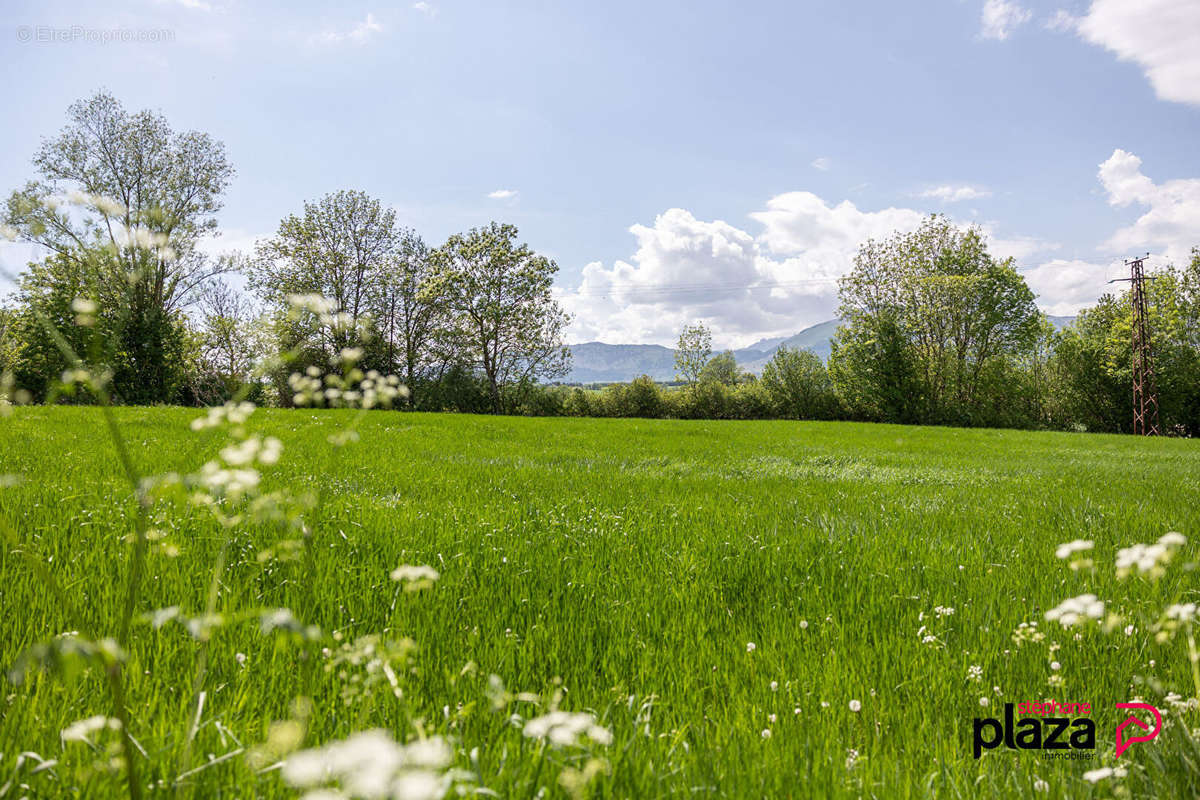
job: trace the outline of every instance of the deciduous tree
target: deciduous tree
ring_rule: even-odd
[[[493,222],[488,226],[453,236],[434,254],[437,276],[429,291],[439,296],[450,317],[447,329],[461,356],[481,370],[486,378],[494,413],[502,410],[501,386],[522,385],[568,373],[571,353],[562,340],[569,318],[552,295],[553,278],[559,269],[555,263],[517,241],[518,232],[515,226]]]
[[[697,383],[712,354],[712,341],[711,330],[702,323],[683,327],[678,340],[675,355],[675,366],[677,377],[693,385]]]

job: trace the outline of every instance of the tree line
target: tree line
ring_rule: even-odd
[[[773,417],[858,420],[899,423],[1127,432],[1131,430],[1131,345],[1132,307],[1129,293],[1107,294],[1060,331],[1037,308],[1034,295],[1010,259],[993,258],[979,229],[960,229],[941,216],[932,216],[915,231],[863,243],[850,273],[839,282],[841,325],[834,336],[827,365],[813,353],[780,348],[758,377],[740,372],[732,353],[711,354],[711,335],[703,325],[685,326],[677,346],[677,372],[688,381],[691,404],[662,395],[673,416]],[[1200,249],[1195,249],[1187,266],[1163,266],[1148,283],[1148,324],[1153,344],[1160,418],[1164,431],[1185,436],[1200,435]],[[601,410],[628,407],[627,389],[615,389],[593,404]],[[656,407],[646,402],[644,385],[638,401],[642,408]]]
[[[305,204],[249,253],[211,257],[199,244],[215,231],[224,193],[234,173],[221,144],[202,132],[175,132],[159,113],[126,111],[114,97],[103,93],[70,106],[68,126],[42,144],[33,161],[38,177],[11,194],[4,210],[4,234],[40,245],[47,254],[23,272],[16,293],[0,309],[0,392],[37,402],[73,402],[62,381],[73,351],[109,381],[112,394],[123,403],[213,404],[236,396],[285,407],[297,402],[289,377],[310,368],[320,371],[350,352],[362,370],[398,376],[409,389],[407,407],[420,410],[590,416],[839,419],[952,425],[1129,431],[1132,308],[1128,293],[1106,295],[1061,332],[1049,323],[1012,260],[993,257],[981,232],[932,215],[918,230],[863,244],[839,290],[841,320],[827,364],[811,352],[780,348],[758,377],[741,370],[731,352],[713,353],[711,332],[701,323],[684,327],[676,351],[679,388],[662,387],[647,377],[597,390],[550,384],[570,371],[570,352],[563,339],[569,319],[551,293],[557,264],[521,243],[515,227],[493,222],[430,246],[378,200],[358,191],[339,191]],[[1200,434],[1200,250],[1187,265],[1163,267],[1149,285],[1150,328],[1155,350],[1162,425],[1174,434]],[[296,298],[322,298],[339,323],[325,326],[297,310]]]
[[[15,297],[0,313],[0,372],[8,375],[9,390],[33,401],[66,400],[59,385],[74,352],[107,376],[113,396],[123,403],[212,404],[236,395],[285,406],[294,401],[287,379],[295,371],[329,366],[345,351],[354,351],[360,369],[404,378],[412,408],[452,407],[468,395],[472,406],[500,413],[540,381],[563,375],[569,368],[569,352],[562,340],[568,318],[551,294],[557,264],[519,242],[516,227],[493,222],[430,247],[376,199],[357,191],[335,191],[283,219],[274,235],[258,243],[253,253],[209,257],[198,244],[215,229],[223,193],[234,172],[220,143],[203,133],[176,133],[162,116],[148,111],[130,114],[110,95],[102,93],[70,106],[68,127],[44,143],[33,159],[39,177],[9,196],[4,233],[41,246],[50,254],[26,269]],[[294,297],[325,297],[338,315],[338,325],[320,325],[314,316],[296,313]],[[80,304],[95,308],[86,325],[77,325]],[[232,287],[230,277],[240,275],[252,293],[248,296]]]

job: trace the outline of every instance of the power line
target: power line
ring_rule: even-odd
[[[814,284],[837,283],[838,277],[805,279],[792,281],[745,284],[663,284],[655,286],[648,286],[633,284],[613,284],[601,289],[576,291],[563,289],[564,294],[585,297],[637,296],[683,294],[699,292],[750,291],[759,289],[796,288]]]
[[[1125,261],[1130,268],[1130,278],[1113,279],[1108,283],[1129,281],[1131,285],[1132,326],[1132,352],[1133,431],[1135,435],[1159,435],[1158,405],[1153,360],[1153,352],[1149,329],[1145,282],[1155,278],[1144,276],[1144,262],[1147,256]]]

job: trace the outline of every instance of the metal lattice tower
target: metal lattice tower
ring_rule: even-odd
[[[1138,435],[1159,435],[1159,418],[1152,345],[1149,333],[1144,268],[1145,257],[1125,261],[1130,268],[1130,277],[1119,281],[1127,280],[1131,283],[1132,330],[1132,352],[1133,434]]]

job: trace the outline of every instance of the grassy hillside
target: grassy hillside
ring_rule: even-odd
[[[1167,709],[1166,691],[1195,694],[1182,638],[1158,645],[1146,619],[1196,591],[1190,542],[1159,581],[1113,575],[1115,549],[1177,531],[1200,536],[1200,449],[1191,441],[1069,434],[784,422],[711,422],[502,418],[381,412],[365,415],[357,442],[336,453],[327,441],[352,412],[258,411],[249,426],[283,441],[283,457],[263,485],[310,497],[311,550],[291,552],[285,527],[262,521],[221,530],[197,507],[153,512],[154,542],[138,613],[178,606],[184,617],[202,613],[211,594],[224,623],[196,639],[184,624],[136,622],[127,666],[131,732],[146,753],[141,772],[152,795],[291,797],[270,756],[252,762],[247,755],[300,694],[312,698],[306,746],[378,726],[410,740],[420,731],[450,737],[467,781],[507,797],[564,796],[593,764],[586,790],[594,797],[1033,796],[1043,780],[1052,797],[1104,796],[1113,784],[1082,781],[1083,772],[1112,763],[1116,704],[1139,695]],[[0,472],[20,477],[0,491],[0,531],[11,529],[0,557],[0,660],[8,668],[33,644],[70,629],[113,635],[124,599],[125,562],[136,510],[97,409],[23,408],[0,420]],[[109,796],[124,791],[97,732],[94,746],[60,739],[60,731],[82,718],[109,713],[104,680],[95,668],[64,679],[32,672],[0,704],[0,748],[11,771],[15,752],[34,751],[58,765],[18,775],[34,796]],[[1093,704],[1098,746],[1093,761],[1046,761],[1039,751],[971,751],[972,719],[1003,715],[1002,704],[1048,699]],[[225,442],[221,432],[187,430],[197,411],[123,408],[117,415],[138,474],[193,471]],[[1190,796],[1197,791],[1196,748],[1176,723],[1154,742],[1136,745],[1118,762],[1130,771],[1119,783],[1134,797]],[[592,711],[613,742],[553,750],[522,733],[523,720],[544,712],[557,694],[562,711]],[[1046,609],[1089,591],[1125,616],[1110,634],[1093,625],[1067,631],[1041,618]],[[431,564],[442,576],[428,592],[403,593],[388,573],[400,564]],[[1056,544],[1094,539],[1096,570],[1073,571],[1054,555]],[[360,658],[338,657],[344,645],[370,633],[415,643]],[[260,611],[281,608],[321,633],[264,632]],[[1037,620],[1047,639],[1016,645],[1013,630]],[[542,705],[500,696],[491,674],[510,691],[538,693]],[[64,590],[57,599],[37,575],[43,570]]]

